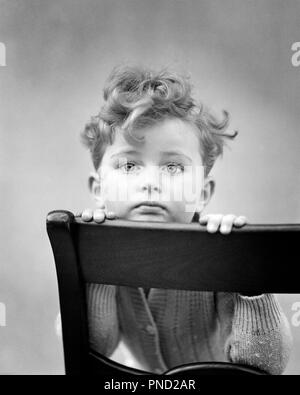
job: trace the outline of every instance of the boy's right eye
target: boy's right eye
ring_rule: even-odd
[[[126,173],[132,173],[137,170],[137,167],[135,163],[131,162],[128,162],[118,167],[120,168]]]

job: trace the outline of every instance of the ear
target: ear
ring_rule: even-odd
[[[201,199],[198,205],[197,210],[198,213],[201,213],[211,199],[214,193],[215,189],[215,181],[211,176],[207,176],[204,180],[203,184],[203,188],[201,194]]]
[[[92,172],[89,177],[88,182],[89,189],[92,196],[95,201],[98,208],[104,208],[105,206],[101,196],[101,182],[100,175],[96,172]]]

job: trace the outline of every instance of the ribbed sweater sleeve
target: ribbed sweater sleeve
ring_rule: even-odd
[[[116,302],[116,287],[111,285],[94,284],[88,283],[86,287],[87,310],[90,348],[108,357],[113,353],[118,344],[120,335],[119,332],[119,327]]]
[[[292,337],[288,321],[281,308],[274,294],[265,294],[257,296],[249,297],[236,293],[217,293],[217,307],[221,328],[221,333],[224,338],[225,347],[224,351],[227,358],[230,362],[253,366],[271,374],[283,374],[290,356],[292,345]]]

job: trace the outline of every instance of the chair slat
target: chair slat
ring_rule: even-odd
[[[77,251],[85,281],[137,287],[233,292],[254,294],[269,293],[300,293],[300,281],[292,274],[296,272],[298,245],[300,238],[300,225],[248,225],[241,229],[234,229],[230,235],[210,234],[198,224],[135,223],[121,220],[116,220],[93,226],[78,220],[74,223]]]

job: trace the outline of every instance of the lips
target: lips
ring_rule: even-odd
[[[146,201],[142,202],[135,206],[135,208],[138,208],[142,206],[152,208],[156,208],[165,209],[165,206],[160,203],[156,201]]]

